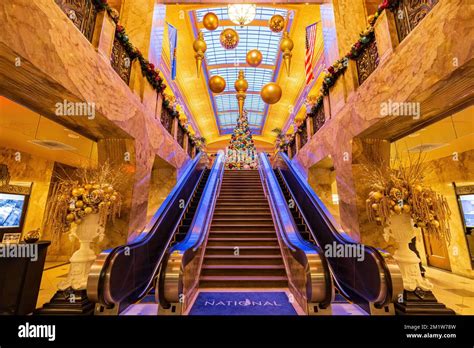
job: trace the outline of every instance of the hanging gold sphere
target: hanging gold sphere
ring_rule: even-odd
[[[235,82],[234,86],[236,91],[239,92],[246,92],[248,88],[248,83],[246,79],[245,81],[244,71],[240,69],[238,78]]]
[[[220,41],[222,46],[226,49],[233,49],[238,45],[239,41],[239,37],[238,33],[234,30],[230,28],[227,28],[222,31],[220,35]]]
[[[207,49],[207,45],[205,41],[204,40],[204,36],[201,30],[200,32],[199,30],[198,37],[193,43],[193,48],[196,54],[195,53],[196,66],[197,76],[200,77],[201,67],[202,62],[204,58],[204,53],[205,53]]]
[[[282,90],[281,88],[278,84],[271,82],[263,86],[260,93],[262,99],[265,103],[269,104],[273,104],[277,103],[280,99],[282,95]]]
[[[215,93],[219,93],[223,92],[226,86],[226,82],[225,79],[220,76],[216,75],[214,76],[212,76],[209,80],[209,86],[212,92]]]
[[[289,36],[289,32],[284,32],[283,36],[280,42],[280,49],[282,53],[288,76],[290,75],[290,69],[292,53],[291,52],[294,46],[294,44],[292,40]]]
[[[247,55],[246,56],[246,61],[249,65],[253,67],[257,67],[261,62],[263,57],[261,52],[259,50],[255,49],[248,51]]]
[[[285,20],[283,16],[277,14],[271,17],[268,23],[268,25],[271,31],[276,33],[281,32],[284,28],[285,24]]]
[[[208,30],[212,31],[218,28],[219,25],[219,21],[217,15],[216,15],[212,12],[208,12],[203,18],[202,22],[204,27]]]

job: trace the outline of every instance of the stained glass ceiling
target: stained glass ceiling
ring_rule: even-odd
[[[279,14],[286,18],[289,10],[277,8],[258,7],[254,21],[248,25],[243,27],[238,26],[220,25],[218,29],[212,31],[202,28],[207,47],[206,56],[206,67],[208,77],[219,75],[225,79],[227,84],[225,91],[218,95],[214,95],[209,89],[209,93],[213,99],[213,106],[220,133],[225,134],[231,133],[236,124],[238,113],[238,106],[235,94],[234,83],[237,78],[239,70],[243,70],[249,85],[245,102],[245,107],[248,111],[249,125],[254,134],[260,134],[267,115],[267,106],[261,99],[259,93],[263,85],[276,79],[275,71],[277,63],[281,33],[273,33],[267,26],[268,20],[275,14]],[[226,28],[232,28],[238,32],[240,40],[238,46],[232,50],[227,50],[222,47],[219,40],[219,34]],[[194,14],[197,22],[201,23],[204,15],[209,12],[214,12],[221,22],[229,22],[227,7],[213,7],[196,10]],[[257,49],[263,54],[263,59],[259,67],[255,68],[247,65],[245,60],[246,54],[250,49]]]

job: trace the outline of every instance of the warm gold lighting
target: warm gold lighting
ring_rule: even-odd
[[[239,110],[239,117],[242,117],[243,113],[244,104],[246,96],[246,92],[248,88],[248,83],[246,79],[245,81],[244,71],[240,69],[238,78],[235,82],[234,86],[237,93],[236,97],[238,102]]]
[[[204,53],[205,53],[207,49],[207,45],[204,39],[203,33],[199,30],[198,37],[194,42],[193,44],[193,48],[196,53],[195,55],[197,72],[197,76],[200,77],[200,74],[202,62],[204,58]]]
[[[213,12],[209,12],[203,17],[203,21],[202,22],[204,27],[208,30],[212,31],[218,28],[219,24],[219,22],[218,18]]]
[[[261,62],[263,57],[261,52],[259,50],[255,49],[248,51],[247,55],[246,56],[246,61],[249,65],[253,67],[257,67]]]
[[[226,49],[233,49],[238,45],[239,41],[239,37],[238,33],[234,30],[230,28],[227,28],[222,31],[220,35],[220,42],[222,46]]]
[[[277,103],[280,99],[282,95],[282,90],[281,88],[278,84],[271,82],[263,86],[260,93],[262,99],[265,103],[269,104],[273,104]]]
[[[283,37],[280,43],[280,49],[283,54],[283,58],[287,72],[288,76],[290,75],[290,67],[292,54],[291,52],[294,46],[294,44],[292,40],[289,36],[288,32],[284,32]]]
[[[253,21],[256,15],[256,5],[250,4],[234,4],[232,5],[228,5],[228,13],[229,17],[232,22],[241,26],[247,25]]]
[[[278,15],[275,15],[270,18],[268,26],[271,31],[277,33],[281,32],[284,29],[285,25],[285,20],[283,16],[276,14]]]
[[[209,80],[209,87],[213,93],[219,93],[223,92],[226,86],[226,82],[225,79],[220,76],[216,75],[214,76],[212,76]]]

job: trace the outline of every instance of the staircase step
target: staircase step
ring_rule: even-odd
[[[280,254],[274,255],[260,255],[256,254],[244,255],[229,255],[221,254],[211,255],[206,253],[204,261],[204,264],[209,265],[219,265],[223,264],[240,265],[253,265],[257,263],[260,265],[282,265],[283,261]]]
[[[236,253],[241,256],[254,255],[277,255],[281,257],[280,250],[279,246],[275,245],[268,246],[264,245],[254,246],[233,246],[211,245],[206,246],[206,255],[224,255],[235,256]]]
[[[199,286],[202,288],[212,288],[216,287],[221,288],[279,288],[288,286],[288,281],[286,276],[203,276],[200,278],[200,282]]]
[[[210,236],[210,237],[215,238],[265,238],[274,237],[275,235],[275,231],[220,231],[216,231],[211,229]]]
[[[221,265],[208,265],[204,264],[202,268],[202,276],[269,276],[285,276],[286,272],[283,264],[281,265]]]
[[[236,247],[245,246],[278,246],[278,241],[276,237],[272,238],[220,238],[208,237],[208,245],[213,246],[232,246]]]

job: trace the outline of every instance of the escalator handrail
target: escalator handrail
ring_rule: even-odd
[[[328,210],[324,206],[322,202],[311,188],[309,188],[301,173],[295,169],[288,156],[283,153],[278,153],[283,160],[298,182],[300,187],[304,190],[313,207],[316,209],[329,228],[334,238],[338,240],[340,243],[349,244],[360,244],[355,241],[343,231],[342,227],[336,222]],[[364,249],[372,254],[377,259],[377,265],[381,267],[386,282],[387,290],[386,296],[375,303],[375,307],[382,307],[389,304],[392,300],[394,295],[394,285],[392,279],[390,270],[387,265],[383,256],[376,248],[364,245]],[[336,275],[335,277],[336,281],[338,280]]]
[[[156,297],[160,305],[164,308],[170,308],[170,303],[167,295],[170,290],[175,294],[179,292],[183,287],[183,274],[185,267],[194,257],[196,251],[202,244],[209,231],[218,195],[220,190],[224,169],[224,155],[221,150],[217,155],[211,169],[199,203],[187,233],[184,239],[167,250],[164,257],[158,277]],[[178,266],[178,271],[174,270],[175,274],[170,277],[173,278],[173,284],[166,284],[169,270],[168,264],[171,257],[175,257],[174,261]],[[199,273],[194,275],[199,278]],[[201,272],[198,269],[197,273]]]
[[[214,209],[219,191],[222,180],[224,163],[224,153],[218,153],[210,173],[200,201],[197,208],[188,232],[184,240],[170,248],[170,253],[177,251],[183,252],[183,253],[190,249],[195,250],[200,247],[204,240],[211,223]]]
[[[325,292],[326,296],[325,300],[321,302],[323,308],[329,306],[332,300],[333,290],[333,286],[332,279],[327,260],[319,247],[304,240],[301,236],[288,206],[285,202],[285,198],[267,157],[266,153],[260,153],[259,157],[259,170],[262,174],[261,176],[264,182],[264,187],[269,196],[269,203],[276,218],[275,221],[278,226],[277,230],[282,237],[282,239],[290,250],[294,251],[299,250],[306,254],[318,254],[323,265],[325,278],[325,283],[326,287]]]
[[[88,295],[90,299],[107,307],[114,305],[106,301],[104,294],[106,278],[108,279],[107,275],[112,267],[115,256],[126,248],[134,248],[145,244],[152,236],[165,217],[171,206],[176,203],[177,197],[190,177],[192,173],[196,170],[204,155],[203,153],[199,153],[185,168],[179,180],[165,200],[141,233],[131,241],[126,244],[102,251],[91,269],[88,281],[87,288]],[[159,260],[161,261],[164,255],[160,255]],[[193,195],[192,193],[187,203],[188,204]],[[149,284],[154,280],[151,278]],[[200,182],[198,180],[196,185]],[[182,210],[184,214],[185,209]],[[150,284],[146,287],[149,288]]]

